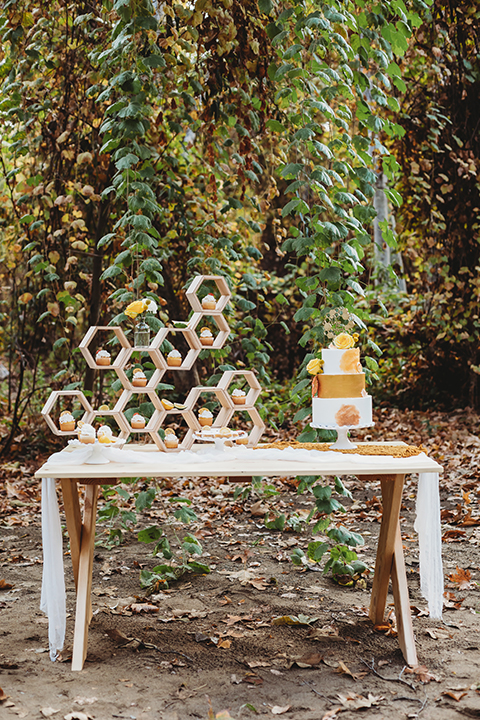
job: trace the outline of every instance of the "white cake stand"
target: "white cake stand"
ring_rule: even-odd
[[[246,438],[248,434],[244,431],[234,431],[228,436],[220,436],[214,429],[208,433],[195,432],[193,435],[194,439],[198,441],[209,442],[215,443],[215,449],[223,452],[227,449],[225,444],[227,440],[233,441],[239,438]]]
[[[365,425],[345,426],[336,426],[318,425],[310,423],[311,428],[330,430],[333,430],[337,432],[337,439],[334,443],[330,445],[330,449],[343,450],[352,449],[356,449],[358,446],[350,441],[348,434],[350,430],[374,426],[373,422]]]

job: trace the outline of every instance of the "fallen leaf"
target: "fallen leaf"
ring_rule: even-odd
[[[2,702],[2,703],[8,699],[9,697],[9,696],[5,694],[3,690],[0,687],[0,702]]]
[[[246,663],[251,669],[258,667],[269,667],[271,666],[271,662],[265,661],[247,661]]]
[[[417,675],[420,682],[427,684],[432,681],[440,682],[440,677],[436,676],[429,672],[426,666],[422,665],[418,665],[412,668],[410,667],[405,668],[405,673],[413,674]]]
[[[111,629],[107,629],[106,632],[110,639],[118,645],[125,645],[133,639],[125,635],[120,631],[115,628]]]
[[[75,711],[73,712],[68,714],[64,716],[64,720],[93,720],[92,716],[84,713],[80,711]]]
[[[458,702],[463,697],[468,694],[468,693],[464,691],[456,692],[451,690],[447,690],[442,692],[441,695],[449,697],[453,699]]]
[[[11,585],[13,584],[7,583],[5,579],[0,579],[0,590],[9,590],[13,588],[15,586]]]
[[[347,710],[355,710],[363,708],[369,708],[380,703],[384,698],[384,696],[375,696],[369,692],[367,697],[353,693],[349,694],[351,695],[345,696],[338,693],[337,697],[343,708]]]
[[[277,715],[284,714],[282,713],[288,712],[291,706],[289,705],[287,706],[273,706],[271,709],[271,713]]]
[[[427,629],[425,633],[435,640],[450,639],[453,637],[452,633],[447,630],[443,628],[437,628],[433,629]]]
[[[300,657],[293,660],[296,665],[301,668],[306,668],[318,666],[323,659],[323,655],[316,653],[311,652],[305,654]]]
[[[472,588],[471,575],[470,570],[465,570],[457,566],[456,572],[449,575],[448,578],[451,582],[458,586],[458,589],[463,590]]]
[[[319,619],[318,617],[312,618],[302,614],[297,615],[299,616],[286,615],[273,618],[271,622],[272,625],[290,625],[294,626],[309,625]]]
[[[41,714],[45,717],[49,717],[61,711],[50,707],[44,707],[46,708],[41,708]]]
[[[218,643],[217,647],[227,649],[229,649],[231,645],[231,640],[220,640]]]
[[[148,603],[134,603],[129,606],[133,613],[149,612],[159,612],[159,607],[155,606]]]
[[[346,665],[343,661],[339,661],[338,666],[335,671],[340,674],[344,674],[349,675],[352,679],[356,680],[361,679],[367,675],[367,672],[353,673]]]
[[[333,708],[324,715],[323,715],[321,720],[334,720],[337,716],[338,713],[342,711],[341,707],[337,707]]]

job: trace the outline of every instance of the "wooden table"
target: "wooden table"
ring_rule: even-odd
[[[90,595],[91,591],[98,485],[118,483],[121,479],[141,476],[150,477],[195,477],[310,476],[354,475],[369,481],[379,481],[381,486],[383,512],[377,550],[369,614],[373,624],[381,624],[384,620],[389,584],[391,580],[398,631],[399,644],[406,661],[411,666],[418,665],[408,591],[399,519],[405,475],[412,473],[440,473],[443,467],[424,455],[394,460],[391,456],[363,456],[357,466],[353,465],[353,457],[339,452],[325,463],[324,453],[318,452],[319,460],[311,459],[306,463],[262,457],[263,450],[251,451],[251,459],[239,461],[230,459],[228,452],[218,454],[218,460],[207,462],[193,462],[172,464],[162,467],[164,455],[154,446],[140,448],[151,452],[153,461],[141,463],[73,466],[45,463],[34,476],[38,478],[54,477],[61,480],[67,528],[69,536],[74,576],[77,594],[72,664],[72,670],[81,671],[87,654],[88,630],[92,615]],[[78,484],[86,485],[82,518],[79,501]]]

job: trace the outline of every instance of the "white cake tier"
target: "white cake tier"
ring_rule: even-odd
[[[312,404],[313,416],[311,425],[314,427],[330,428],[345,427],[349,428],[369,426],[373,424],[372,415],[372,399],[370,395],[365,397],[345,398],[312,398]]]
[[[323,372],[330,375],[349,374],[354,374],[362,372],[362,368],[360,362],[360,353],[359,348],[351,348],[346,350],[334,349],[322,349],[322,360],[324,361]]]

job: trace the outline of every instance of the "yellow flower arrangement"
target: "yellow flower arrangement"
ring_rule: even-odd
[[[315,375],[323,373],[323,369],[324,361],[317,358],[313,358],[315,359],[310,360],[306,367],[308,374]]]
[[[143,299],[134,301],[127,306],[124,312],[126,315],[132,319],[136,319],[138,315],[140,315],[148,311],[154,313],[157,311],[157,304],[152,299],[148,298]]]

